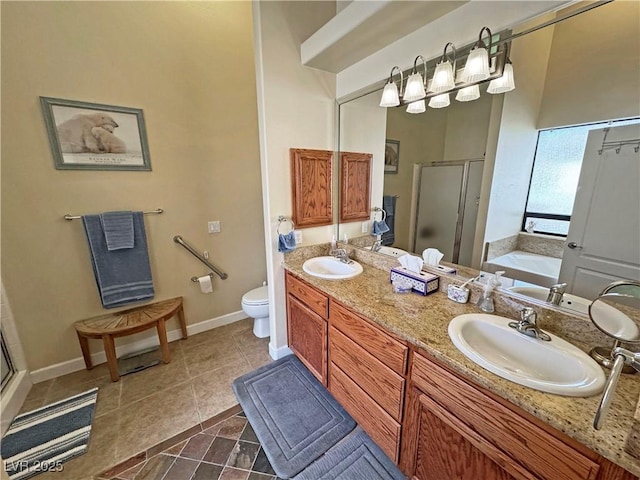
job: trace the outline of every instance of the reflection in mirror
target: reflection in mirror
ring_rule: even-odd
[[[634,150],[640,142],[640,124],[605,129],[608,121],[640,116],[639,45],[627,39],[640,35],[637,2],[613,2],[531,34],[514,39],[510,56],[516,76],[516,90],[505,94],[489,95],[483,90],[478,100],[463,103],[452,101],[449,107],[412,115],[403,108],[379,108],[380,90],[340,105],[340,150],[373,153],[371,207],[382,207],[386,198],[396,197],[393,242],[382,245],[420,254],[427,247],[437,248],[445,254],[444,261],[458,264],[458,272],[469,278],[481,271],[507,270],[503,290],[512,287],[538,288],[543,302],[554,284],[568,283],[561,306],[586,314],[587,306],[613,278],[640,280],[640,219],[637,208],[640,203],[640,154]],[[400,142],[397,172],[384,174],[385,140]],[[537,148],[540,130],[557,145],[539,162]],[[338,228],[352,238],[363,235],[361,223],[341,223]],[[529,192],[533,168],[543,185],[533,198]],[[602,122],[591,134],[584,125]],[[575,151],[570,162],[567,158],[568,144]],[[368,246],[380,238],[368,236]],[[527,295],[526,289],[512,294]],[[563,128],[574,125],[576,131]],[[636,139],[636,144],[623,142]]]

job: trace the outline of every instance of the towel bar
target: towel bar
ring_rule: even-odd
[[[80,215],[76,215],[66,214],[62,217],[66,220],[82,219],[81,218],[83,217]],[[164,210],[160,208],[158,208],[158,209],[150,211],[145,211],[142,213],[146,215],[151,214],[160,214],[164,212]]]

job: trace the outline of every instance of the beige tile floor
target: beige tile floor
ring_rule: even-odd
[[[99,390],[96,410],[88,452],[66,463],[61,473],[49,472],[38,475],[37,480],[84,480],[198,424],[238,404],[230,387],[233,379],[271,361],[268,351],[268,339],[257,339],[252,332],[252,318],[237,322],[170,343],[171,361],[121,378],[119,382],[112,383],[105,363],[89,371],[83,370],[34,385],[21,410],[27,411],[98,386]]]

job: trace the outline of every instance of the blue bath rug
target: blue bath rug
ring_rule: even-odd
[[[27,479],[45,471],[64,471],[63,463],[86,452],[98,393],[98,387],[85,392],[35,410],[19,415],[13,420],[1,442],[0,451],[6,472],[12,480]]]
[[[406,478],[386,455],[361,428],[357,427],[354,431],[332,448],[324,455],[297,475],[294,480],[406,480]]]
[[[355,428],[355,422],[342,407],[294,355],[289,355],[239,378],[233,381],[233,389],[275,472],[281,478],[290,478],[298,473],[323,454]]]

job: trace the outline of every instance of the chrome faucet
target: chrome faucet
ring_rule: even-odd
[[[376,240],[373,244],[371,248],[372,251],[375,252],[379,252],[382,246],[382,240]]]
[[[554,305],[560,305],[568,283],[561,283],[552,286],[549,290],[549,293],[546,301]]]
[[[330,252],[331,255],[335,257],[339,260],[344,263],[352,263],[352,261],[348,256],[346,249],[342,248],[336,248]]]
[[[521,319],[519,322],[509,322],[509,327],[513,328],[520,333],[525,335],[545,341],[551,341],[551,337],[542,331],[537,326],[537,314],[533,308],[529,307],[525,307],[520,311]]]

